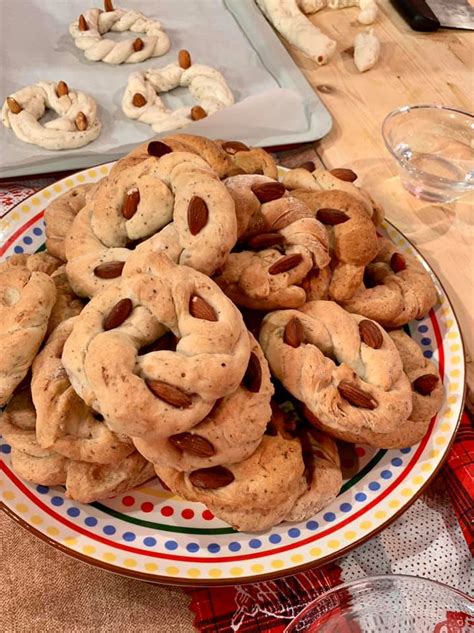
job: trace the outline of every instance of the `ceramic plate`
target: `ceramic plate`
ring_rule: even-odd
[[[426,436],[418,445],[397,450],[377,450],[360,444],[346,450],[342,456],[345,481],[337,499],[307,522],[282,524],[265,533],[253,534],[237,533],[203,506],[178,499],[162,489],[157,480],[106,501],[89,505],[81,505],[66,498],[62,487],[51,488],[29,484],[16,476],[10,467],[10,447],[0,438],[0,497],[7,512],[27,529],[66,553],[108,570],[150,581],[186,585],[239,583],[283,575],[321,564],[339,556],[377,533],[412,503],[441,466],[456,432],[463,404],[465,367],[462,341],[458,324],[449,300],[437,279],[431,272],[439,294],[439,302],[426,318],[409,324],[410,335],[423,347],[424,355],[438,363],[446,392],[444,407],[432,421]],[[40,191],[11,210],[0,222],[0,258],[19,253],[32,253],[42,248],[45,240],[43,218],[44,208],[55,198],[77,184],[96,181],[108,173],[113,163],[76,174]],[[403,252],[415,255],[429,271],[428,265],[398,230],[386,223],[384,230]]]

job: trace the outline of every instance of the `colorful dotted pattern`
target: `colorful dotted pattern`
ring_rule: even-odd
[[[225,534],[229,529],[208,510],[197,504],[188,504],[153,486],[124,494],[108,502],[105,506],[75,504],[65,497],[61,487],[31,486],[12,481],[8,470],[10,447],[0,441],[0,498],[11,510],[48,537],[90,558],[104,561],[117,568],[140,571],[152,575],[194,579],[250,576],[285,569],[327,556],[367,535],[386,521],[414,496],[431,475],[450,442],[461,406],[464,371],[462,360],[462,344],[455,318],[445,297],[441,296],[435,319],[427,319],[413,324],[411,334],[422,346],[425,356],[439,362],[436,327],[440,329],[444,339],[445,370],[444,376],[448,397],[433,434],[426,441],[424,446],[388,451],[361,480],[346,488],[340,497],[314,518],[297,525],[281,525],[264,535]],[[15,231],[23,220],[27,229],[2,251],[7,255],[38,250],[44,242],[42,210],[48,201],[80,182],[96,180],[108,173],[110,166],[103,166],[57,183],[24,202],[0,222],[0,232]],[[343,467],[356,472],[371,462],[374,456],[373,449],[356,445],[352,455],[343,456]],[[413,251],[393,228],[387,227],[388,236],[405,251]],[[376,502],[369,511],[368,502]],[[407,468],[413,469],[405,476]]]

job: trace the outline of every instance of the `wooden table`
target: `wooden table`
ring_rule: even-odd
[[[387,217],[411,240],[427,259],[448,293],[462,326],[464,339],[471,359],[474,355],[473,328],[474,303],[473,274],[473,231],[474,217],[472,196],[456,203],[437,205],[418,200],[404,190],[397,175],[396,166],[384,146],[381,134],[382,119],[392,110],[406,104],[439,103],[470,111],[474,102],[474,35],[469,31],[442,30],[436,33],[419,33],[412,31],[387,0],[379,0],[381,8],[374,29],[382,44],[380,60],[376,66],[364,74],[358,72],[352,59],[352,46],[355,34],[363,28],[356,20],[357,8],[338,11],[324,10],[310,17],[312,21],[338,43],[337,52],[326,66],[319,67],[291,46],[287,48],[334,118],[332,131],[323,139],[315,144],[316,153],[327,168],[350,166],[359,176],[358,183],[367,188],[376,200],[384,206]]]

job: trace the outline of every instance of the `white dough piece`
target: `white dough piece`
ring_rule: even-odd
[[[86,58],[91,61],[100,61],[111,64],[132,63],[138,63],[150,58],[164,55],[170,49],[170,41],[159,21],[150,19],[139,11],[123,9],[116,9],[112,11],[102,11],[93,7],[83,13],[88,29],[83,31],[79,29],[79,19],[70,25],[69,31],[73,38],[76,46],[83,51]],[[120,32],[130,31],[135,34],[142,34],[143,47],[139,50],[135,50],[134,43],[136,36],[127,40],[118,41],[102,37],[109,31]]]
[[[333,10],[351,7],[360,7],[360,12],[357,19],[360,23],[366,25],[372,24],[375,20],[377,15],[378,9],[376,0],[327,0],[327,6]]]
[[[380,41],[376,36],[373,27],[357,34],[354,40],[354,61],[357,68],[360,72],[365,72],[374,66],[379,59],[380,51]]]
[[[288,42],[298,48],[319,65],[325,64],[334,53],[336,48],[336,42],[323,33],[305,17],[295,0],[256,0],[265,16]]]
[[[310,14],[315,13],[323,8],[327,7],[327,0],[297,0],[298,5],[301,10],[306,14]]]
[[[1,115],[2,123],[13,131],[20,140],[51,150],[75,149],[89,144],[99,136],[101,129],[101,123],[97,115],[97,105],[94,99],[81,91],[71,91],[59,97],[56,91],[57,84],[51,81],[41,81],[36,84],[23,88],[9,96],[14,98],[23,109],[17,114],[11,112],[6,100],[3,105]],[[76,125],[76,117],[81,111],[87,119],[87,129],[80,131]],[[54,110],[58,117],[43,124],[39,121],[48,109]]]
[[[182,68],[175,62],[160,69],[153,69],[132,74],[129,79],[122,101],[122,110],[127,117],[149,124],[156,133],[178,129],[187,126],[192,122],[191,113],[191,106],[185,106],[172,110],[166,107],[158,93],[167,92],[180,86],[187,87],[198,104],[210,115],[234,103],[234,97],[222,74],[214,68],[200,64],[193,64],[186,70]],[[146,104],[140,107],[133,104],[133,96],[138,93],[145,98]]]

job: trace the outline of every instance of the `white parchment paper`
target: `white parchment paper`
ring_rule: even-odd
[[[177,52],[182,48],[188,49],[194,61],[218,68],[224,75],[236,98],[236,105],[205,120],[191,124],[185,131],[207,134],[212,137],[238,138],[255,145],[262,145],[278,131],[301,131],[309,128],[308,106],[297,92],[278,89],[278,83],[264,65],[222,0],[125,0],[113,5],[139,10],[160,20],[171,38],[172,48],[166,55],[137,64],[111,65],[99,62],[89,62],[75,45],[68,31],[69,24],[86,9],[95,6],[102,7],[100,0],[0,0],[0,100],[24,86],[40,80],[66,81],[70,88],[89,92],[98,102],[103,128],[100,137],[88,146],[75,150],[52,152],[19,141],[11,131],[0,124],[0,176],[72,168],[94,164],[115,158],[129,150],[134,145],[153,136],[150,126],[126,118],[121,109],[122,95],[130,73],[149,68],[163,66],[177,59]],[[163,96],[171,108],[193,101],[185,89],[181,88]],[[132,34],[107,34],[114,39],[124,39]]]

